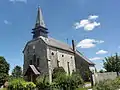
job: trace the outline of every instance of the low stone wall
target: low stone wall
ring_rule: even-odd
[[[95,84],[96,83],[100,83],[98,82],[103,81],[109,79],[113,80],[114,79],[117,77],[117,73],[115,72],[108,72],[104,73],[95,73],[92,75],[93,79],[93,83]]]

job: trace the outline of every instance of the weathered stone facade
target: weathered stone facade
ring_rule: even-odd
[[[42,74],[48,74],[49,76],[50,82],[52,82],[52,72],[55,67],[63,67],[67,74],[72,74],[73,71],[77,71],[75,70],[77,69],[82,72],[83,71],[84,73],[84,71],[89,69],[89,65],[93,65],[93,66],[95,65],[91,62],[80,53],[76,50],[75,49],[74,44],[73,42],[73,47],[71,47],[68,45],[50,37],[47,36],[48,32],[45,26],[41,11],[42,10],[38,9],[38,13],[36,23],[32,33],[33,33],[33,39],[28,42],[25,47],[23,51],[24,55],[24,63],[23,67],[24,71],[23,70],[24,75],[31,78],[32,81],[33,79],[33,78],[38,76]],[[83,72],[82,74],[84,74]]]

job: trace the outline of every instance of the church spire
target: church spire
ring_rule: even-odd
[[[36,21],[35,27],[37,27],[41,26],[45,28],[45,25],[43,17],[42,12],[39,6],[38,9]]]
[[[42,13],[41,9],[38,7],[37,18],[36,19],[35,28],[31,30],[33,30],[32,34],[33,32],[33,39],[38,38],[40,36],[47,37],[48,31],[46,30],[48,30],[45,25]]]

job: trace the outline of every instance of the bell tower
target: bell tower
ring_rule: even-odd
[[[38,9],[36,21],[35,26],[32,30],[34,31],[32,31],[33,37],[33,39],[40,37],[38,36],[48,37],[47,33],[48,35],[48,31],[46,30],[48,30],[45,25],[43,18],[41,9],[38,7]]]

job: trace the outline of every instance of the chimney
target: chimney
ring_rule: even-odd
[[[72,46],[74,53],[75,51],[75,44],[73,39],[72,41]]]

